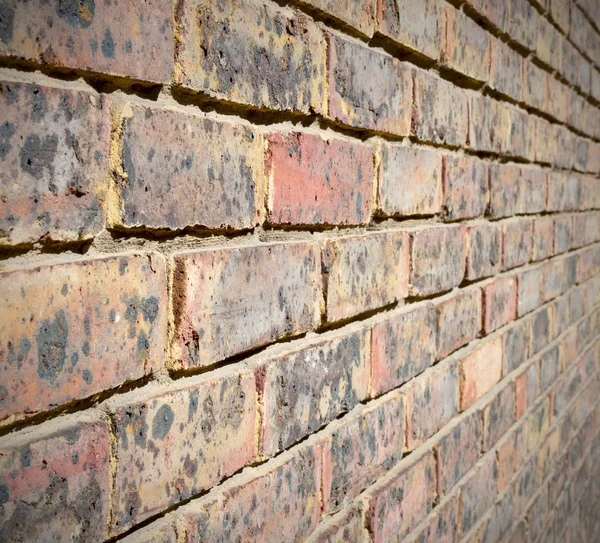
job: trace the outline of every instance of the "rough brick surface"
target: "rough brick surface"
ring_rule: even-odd
[[[490,223],[484,223],[480,224],[467,226],[467,246],[468,248],[467,257],[466,280],[474,280],[497,274],[499,272],[501,263],[501,231],[496,224]]]
[[[513,276],[506,276],[496,279],[482,288],[483,302],[483,328],[485,333],[488,334],[517,317],[517,279]]]
[[[471,157],[457,157],[450,155],[444,157],[443,170],[444,207],[449,220],[466,219],[482,215],[486,207],[488,186],[487,167],[483,162]]]
[[[460,360],[460,392],[461,408],[466,409],[487,392],[500,380],[502,371],[502,343],[500,338],[495,338],[478,345],[475,349]]]

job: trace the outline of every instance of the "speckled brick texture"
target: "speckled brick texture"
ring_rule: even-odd
[[[595,542],[600,536],[600,287],[600,47],[599,0],[0,0],[0,541],[106,543],[295,542],[408,543]]]

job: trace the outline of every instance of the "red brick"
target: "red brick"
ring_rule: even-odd
[[[540,16],[528,0],[508,0],[508,15],[506,29],[509,35],[522,46],[529,50],[535,50],[537,41],[537,21]]]
[[[205,366],[286,336],[304,332],[316,326],[320,318],[321,279],[318,246],[311,242],[269,244],[181,253],[174,256],[174,300],[175,332],[173,349],[174,365],[181,368]]]
[[[523,59],[521,55],[505,43],[496,38],[492,37],[490,40],[490,57],[489,86],[498,92],[509,97],[516,101],[521,101],[522,89],[527,86],[523,81]],[[498,5],[504,5],[503,2]]]
[[[538,267],[530,268],[519,272],[517,276],[518,286],[518,309],[517,314],[520,317],[538,308],[542,303],[543,296],[542,292],[543,286],[542,277],[542,267]]]
[[[411,266],[410,291],[413,295],[422,296],[450,290],[462,282],[465,272],[466,250],[466,228],[462,226],[435,227],[435,226],[411,232]]]
[[[334,34],[329,34],[329,97],[328,116],[347,125],[399,135],[408,135],[410,130],[411,108],[411,74],[409,66],[382,52],[368,48],[357,42],[351,41]],[[378,85],[372,85],[375,80]]]
[[[483,450],[488,452],[509,429],[515,421],[515,390],[514,383],[509,381],[494,397],[483,409]]]
[[[546,112],[548,105],[548,77],[546,72],[537,66],[529,59],[523,60],[523,74],[522,99],[527,105],[544,112]]]
[[[381,161],[378,188],[378,212],[385,216],[433,215],[441,211],[442,187],[442,162],[440,154],[435,150],[391,144],[383,142],[381,146]]]
[[[488,33],[462,12],[449,5],[444,7],[446,31],[441,58],[442,63],[447,67],[461,73],[470,78],[480,81],[487,81],[489,66],[489,55],[490,41]]]
[[[460,517],[461,535],[465,535],[476,523],[494,503],[497,492],[497,465],[494,455],[486,455],[470,473],[468,480],[461,484],[460,503]]]
[[[535,401],[539,392],[539,364],[537,360],[529,365],[515,378],[516,402],[516,417],[520,419],[527,410]]]
[[[481,413],[477,411],[455,420],[444,428],[435,439],[433,446],[436,452],[438,469],[439,491],[441,497],[449,493],[463,476],[467,474],[480,458],[482,443]]]
[[[521,167],[522,185],[519,191],[519,197],[518,212],[528,214],[545,211],[547,199],[547,174],[546,170],[536,167]]]
[[[562,37],[550,22],[543,17],[538,17],[538,30],[537,37],[536,54],[539,59],[546,64],[557,70],[561,68]]]
[[[588,212],[574,215],[572,219],[572,233],[571,248],[577,248],[591,244],[598,240],[600,231],[600,222],[599,218],[600,214],[596,212]]]
[[[542,301],[548,301],[562,294],[563,290],[565,269],[564,269],[565,259],[554,259],[542,265],[542,281],[541,285],[542,293]]]
[[[489,97],[477,93],[473,93],[469,95],[469,114],[468,137],[467,146],[473,149],[480,151],[500,153],[507,151],[511,126],[510,109],[500,102]]]
[[[494,218],[507,217],[523,212],[522,206],[523,192],[522,169],[514,164],[503,164],[495,163],[490,165],[489,169],[490,183],[490,196],[489,215]]]
[[[293,347],[281,354],[274,355],[256,365],[255,374],[262,402],[261,454],[271,455],[286,448],[322,427],[367,398],[370,374],[370,332],[355,326],[352,330],[327,335]]]
[[[546,120],[541,118],[535,118],[535,161],[553,165],[556,153],[557,143],[554,132],[553,125]]]
[[[407,428],[406,432],[407,440],[407,450],[413,450],[443,427],[458,411],[459,394],[458,385],[458,365],[456,359],[450,358],[427,370],[409,382],[403,390],[406,398],[407,416]]]
[[[409,534],[427,515],[431,511],[436,495],[436,469],[434,456],[428,449],[411,456],[401,463],[389,474],[368,491],[364,499],[368,507],[367,520],[367,526],[371,534],[374,543],[382,543],[394,539],[401,540]]]
[[[0,344],[2,376],[0,419],[20,419],[140,378],[161,366],[166,351],[167,310],[165,265],[161,256],[150,252],[78,261],[0,273],[0,292],[5,318],[0,324]]]
[[[326,296],[326,320],[332,322],[353,316],[400,300],[408,295],[409,251],[408,233],[399,231],[373,232],[367,235],[336,238],[328,240],[322,246],[322,266]]]
[[[502,117],[507,118],[508,135],[503,144],[501,141],[500,148],[502,153],[510,156],[521,157],[533,162],[535,155],[535,118],[522,109],[513,106],[504,102],[499,102],[498,107],[502,110],[507,110],[501,113]]]
[[[534,355],[542,349],[549,343],[552,327],[552,315],[551,317],[552,309],[550,306],[545,306],[532,314],[530,321],[531,325],[530,342],[530,355]]]
[[[268,147],[266,152],[265,173],[269,181],[268,194],[268,222],[276,224],[323,224],[346,225],[364,224],[369,221],[372,205],[374,174],[373,149],[362,143],[339,138],[333,138],[328,135],[302,132],[272,133],[267,136]]]
[[[502,342],[500,336],[478,345],[460,360],[460,390],[461,410],[465,410],[486,393],[501,379],[502,371]]]
[[[113,512],[112,533],[117,534],[153,515],[212,486],[250,462],[255,454],[256,386],[253,373],[247,369],[220,370],[211,377],[196,377],[178,382],[176,387],[147,387],[133,397],[118,401],[112,409],[115,431],[117,435],[116,452],[115,489],[113,499]]]
[[[505,329],[502,335],[503,351],[502,359],[503,361],[503,368],[502,375],[505,376],[524,363],[527,358],[529,341],[529,327],[527,322],[520,320]]]
[[[441,359],[476,338],[481,328],[481,292],[479,288],[471,288],[449,294],[444,297],[437,299],[435,303],[437,335],[437,358]]]
[[[507,3],[501,0],[467,0],[467,3],[476,11],[485,18],[500,31],[506,31],[506,26],[508,14],[508,7]]]
[[[307,5],[335,18],[358,31],[365,36],[371,37],[375,29],[375,24],[376,0],[352,0],[349,2],[340,3],[335,0],[301,0],[301,4]]]
[[[406,413],[404,399],[399,393],[395,392],[375,401],[337,422],[328,430],[323,447],[323,489],[324,511],[328,513],[338,510],[352,500],[363,490],[372,484],[402,457],[405,437],[405,422]]]
[[[0,538],[4,541],[62,541],[66,540],[97,541],[105,540],[108,536],[106,528],[109,514],[109,471],[110,437],[108,425],[89,414],[77,417],[67,416],[37,427],[34,432],[13,434],[3,437],[0,441],[0,486],[3,504],[0,510]]]
[[[467,96],[464,90],[457,87],[451,83],[436,76],[429,72],[415,68],[413,72],[414,82],[414,99],[411,132],[421,140],[454,146],[461,146],[465,144],[467,136],[468,124]]]
[[[402,46],[432,59],[438,59],[443,35],[443,15],[440,0],[411,0],[399,2],[395,0],[377,0],[377,28],[378,32],[394,41]]]
[[[556,150],[553,161],[554,165],[560,168],[569,169],[573,167],[575,152],[575,135],[567,127],[560,125],[552,125],[554,134],[553,138],[556,144]]]
[[[566,123],[569,117],[569,98],[571,91],[569,87],[560,82],[549,74],[547,76],[547,93],[548,99],[546,108],[543,110],[561,122]]]
[[[548,179],[548,198],[547,207],[548,211],[555,211],[574,210],[578,208],[580,191],[579,182],[579,177],[576,175],[572,175],[562,172],[550,172]]]
[[[550,401],[548,397],[545,397],[540,400],[527,417],[526,421],[527,433],[527,446],[528,452],[531,452],[537,445],[549,427],[551,415],[550,414]]]
[[[486,207],[488,186],[486,163],[474,157],[446,155],[443,159],[443,174],[444,206],[447,218],[451,220],[471,218],[483,215]]]
[[[37,0],[32,3],[13,0],[4,6],[3,13],[5,29],[0,47],[0,55],[14,59],[22,59],[51,67],[72,68],[161,83],[169,83],[173,65],[174,43],[171,1],[165,0],[152,0],[151,2],[136,0],[115,6],[102,2],[80,2],[76,4],[58,4]],[[143,10],[144,18],[138,17]]]
[[[554,218],[554,254],[560,254],[567,251],[570,247],[571,233],[571,217],[558,217]]]
[[[263,142],[261,133],[248,125],[221,122],[211,118],[190,115],[183,111],[155,108],[129,103],[122,108],[121,158],[123,166],[120,180],[116,184],[120,206],[115,222],[127,227],[143,226],[170,229],[198,226],[209,228],[250,228],[262,222],[263,182]]]
[[[324,113],[326,109],[324,82],[326,59],[325,36],[312,20],[303,14],[259,0],[227,0],[217,3],[206,0],[182,0],[175,11],[175,21],[178,31],[178,45],[176,50],[174,79],[177,85],[193,91],[201,91],[216,98],[269,109]]]
[[[504,271],[530,262],[533,245],[533,220],[529,218],[515,218],[513,219],[508,219],[502,222],[503,255],[502,262],[502,267]]]
[[[340,543],[344,542],[363,543],[369,543],[369,536],[364,524],[362,513],[356,506],[352,505],[334,515],[323,520],[307,541],[311,543]]]
[[[453,496],[437,506],[417,530],[410,534],[404,541],[407,543],[425,543],[429,541],[434,541],[437,543],[452,543],[456,541],[458,529],[458,496]]]
[[[525,428],[525,424],[521,424],[513,429],[502,438],[497,447],[498,483],[498,491],[502,492],[508,485],[513,476],[522,465],[527,455],[527,450]]]
[[[250,541],[258,539],[266,541],[302,541],[315,530],[321,514],[319,495],[320,491],[321,451],[313,444],[286,454],[232,481],[213,494],[201,500],[194,501],[177,511],[185,530],[185,543],[196,543],[219,540],[225,535],[229,541]]]
[[[513,276],[506,276],[497,278],[482,288],[483,302],[483,328],[485,333],[488,334],[506,324],[517,317],[517,279]]]
[[[373,395],[378,395],[400,385],[432,365],[435,359],[435,338],[436,334],[435,317],[433,307],[429,302],[424,304],[411,305],[377,319],[372,329],[372,389]]]
[[[467,257],[466,280],[474,280],[491,276],[499,273],[501,264],[501,230],[493,223],[484,223],[467,226],[468,248]]]
[[[23,83],[4,82],[0,82],[0,116],[3,120],[0,129],[2,136],[2,169],[0,176],[0,244],[26,244],[40,240],[71,241],[90,238],[101,230],[104,224],[104,212],[102,204],[105,197],[108,174],[108,160],[110,133],[110,106],[105,98],[72,85],[62,89]]]
[[[549,216],[534,218],[533,229],[533,246],[532,257],[533,261],[543,260],[553,255],[554,220],[551,216]]]

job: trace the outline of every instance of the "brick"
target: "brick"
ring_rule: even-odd
[[[543,62],[556,70],[560,70],[561,66],[562,38],[560,34],[549,21],[542,17],[538,17],[538,27],[536,51],[537,57]]]
[[[522,465],[527,455],[527,449],[525,428],[525,424],[521,424],[513,429],[502,438],[497,447],[498,485],[498,491],[502,492],[508,485],[513,476]]]
[[[404,398],[395,392],[390,395],[373,402],[356,413],[342,419],[329,430],[323,449],[323,480],[323,489],[324,511],[328,513],[340,509],[389,470],[402,456],[405,436],[405,418],[406,414]]]
[[[52,67],[71,68],[161,83],[169,83],[173,64],[174,45],[173,24],[171,17],[172,4],[167,0],[154,0],[150,2],[139,0],[116,6],[105,3],[89,1],[72,4],[62,3],[58,4],[37,0],[32,3],[11,0],[3,6],[3,28],[0,55],[14,59],[21,59]],[[144,17],[140,19],[139,14],[143,9]]]
[[[491,276],[499,273],[501,264],[501,230],[493,223],[483,223],[481,224],[471,225],[467,226],[467,247],[466,280],[474,280]]]
[[[120,206],[116,222],[127,227],[146,227],[174,229],[196,226],[208,228],[250,228],[262,222],[263,182],[263,145],[261,132],[247,125],[236,124],[188,114],[182,111],[155,108],[129,103],[122,110],[121,158],[123,169],[120,180],[116,184]]]
[[[402,46],[431,59],[435,59],[439,57],[442,42],[444,23],[440,0],[412,0],[408,1],[388,0],[377,0],[377,32],[389,38]]]
[[[191,502],[178,512],[186,531],[185,543],[198,543],[206,541],[218,541],[225,537],[232,541],[252,541],[258,538],[267,541],[302,541],[315,530],[321,514],[319,494],[320,490],[321,455],[319,450],[314,444],[281,456],[269,463],[226,485],[212,496]]]
[[[571,175],[561,172],[550,172],[548,179],[548,198],[547,207],[548,211],[555,211],[574,210],[579,207],[580,189],[579,176],[571,174]]]
[[[570,114],[569,110],[570,106],[569,97],[571,93],[571,89],[550,75],[548,73],[547,78],[547,105],[543,110],[561,122],[567,123]]]
[[[444,6],[446,30],[441,59],[443,65],[473,79],[480,81],[488,81],[490,39],[487,32],[464,14],[451,6]]]
[[[548,498],[547,488],[542,487],[537,493],[526,513],[529,520],[529,529],[532,541],[540,541],[546,523],[545,522],[551,509],[548,508]]]
[[[326,296],[326,320],[332,322],[346,318],[383,306],[396,302],[408,295],[409,245],[407,232],[391,232],[371,233],[367,235],[328,239],[322,246],[322,266]]]
[[[477,287],[454,292],[436,300],[435,304],[437,336],[437,358],[442,359],[459,348],[476,338],[481,328],[481,290]]]
[[[550,14],[552,18],[564,33],[567,34],[569,30],[570,16],[570,3],[564,2],[560,0],[550,0]]]
[[[544,119],[540,118],[535,118],[535,161],[553,165],[556,152],[557,142],[556,142],[553,125]]]
[[[600,101],[600,72],[596,69],[591,69],[591,90],[590,94],[595,100]]]
[[[517,279],[513,276],[506,276],[494,279],[488,284],[482,288],[483,304],[483,329],[486,335],[490,333],[511,321],[517,317]]]
[[[473,149],[480,151],[501,153],[507,151],[507,144],[511,127],[509,109],[496,100],[478,93],[473,93],[469,95],[469,112],[468,135],[467,146]]]
[[[522,364],[527,360],[528,351],[529,337],[528,338],[529,331],[528,322],[518,321],[506,329],[502,335],[503,353],[502,357],[503,365],[502,375],[506,376]]]
[[[110,138],[110,104],[105,98],[72,85],[62,89],[23,83],[0,82],[0,116],[3,120],[0,128],[2,169],[0,176],[0,244],[29,244],[39,240],[70,241],[90,238],[101,230],[104,224],[103,204],[108,176],[108,157]]]
[[[538,212],[542,212],[546,210],[547,194],[547,172],[543,169],[536,167],[521,167],[522,186],[518,190],[519,198],[517,207],[519,213],[524,213],[529,214]]]
[[[582,126],[582,119],[586,107],[586,103],[585,99],[575,92],[571,92],[569,95],[568,118],[568,124],[578,129]]]
[[[110,435],[108,426],[89,413],[75,417],[67,416],[37,427],[35,432],[11,434],[0,439],[0,486],[3,504],[0,513],[0,538],[4,541],[59,541],[78,538],[82,541],[104,541],[108,536],[106,528],[109,514],[109,471]]]
[[[454,421],[445,427],[435,439],[433,446],[436,452],[438,467],[439,491],[441,496],[449,493],[463,476],[467,474],[479,459],[482,445],[482,435],[481,414],[477,411]]]
[[[538,403],[527,417],[526,421],[527,433],[527,448],[530,453],[535,448],[549,427],[550,423],[550,401],[547,396],[540,401]]]
[[[508,219],[502,222],[503,255],[502,262],[502,267],[504,271],[527,263],[530,261],[533,245],[533,220],[529,218],[520,218],[518,219]]]
[[[0,324],[0,347],[3,378],[0,393],[1,398],[0,419],[21,419],[75,400],[84,398],[142,377],[159,368],[163,360],[166,348],[167,310],[165,265],[162,257],[150,252],[76,261],[0,273],[0,294],[6,318]]]
[[[415,68],[413,72],[414,82],[414,97],[411,132],[421,140],[454,146],[462,146],[466,142],[468,126],[467,96],[464,90],[457,87],[451,83],[436,76],[429,72]]]
[[[543,286],[542,277],[543,279],[542,268],[538,267],[527,269],[520,272],[517,277],[518,283],[518,309],[517,314],[520,317],[536,309],[542,304],[543,296],[542,292]]]
[[[556,143],[556,150],[553,161],[554,165],[560,168],[568,169],[572,168],[575,154],[575,136],[567,127],[560,125],[552,125],[554,133],[553,137]]]
[[[555,338],[562,334],[568,328],[570,320],[569,307],[569,297],[564,296],[554,301],[553,306],[553,312],[555,316],[553,320],[553,328],[552,337]],[[581,297],[583,300],[583,292]]]
[[[546,72],[534,64],[530,59],[523,60],[523,72],[522,99],[526,104],[534,108],[546,112],[548,105],[548,77]]]
[[[600,214],[595,212],[587,212],[574,215],[572,219],[572,233],[571,248],[577,248],[591,244],[598,240],[600,231],[600,223],[599,218]]]
[[[582,176],[579,178],[580,186],[580,197],[579,201],[581,209],[596,209],[600,208],[600,179],[590,176]]]
[[[334,34],[329,34],[329,95],[328,114],[330,118],[351,126],[398,135],[409,135],[411,112],[411,81],[410,68],[391,56],[364,46],[360,43],[344,39]],[[377,85],[372,85],[375,80]]]
[[[530,338],[530,345],[529,349],[530,355],[534,355],[546,346],[549,342],[552,328],[551,317],[552,308],[549,306],[545,306],[532,314],[530,322],[531,329]]]
[[[384,478],[368,491],[364,499],[368,507],[367,526],[372,536],[373,543],[381,543],[394,539],[401,540],[409,534],[428,514],[432,509],[432,505],[436,497],[435,462],[434,455],[430,451],[426,450],[420,453],[411,455],[405,462],[401,462],[388,476]]]
[[[569,37],[576,47],[587,52],[597,65],[599,58],[597,52],[594,47],[597,43],[597,34],[580,9],[573,5],[571,11],[571,21]]]
[[[524,211],[522,203],[523,193],[522,169],[514,164],[503,164],[495,163],[490,165],[489,170],[490,196],[489,215],[494,218],[508,217]]]
[[[442,189],[442,162],[440,154],[434,150],[393,144],[383,142],[381,146],[381,159],[378,188],[378,212],[385,216],[433,215],[441,211]]]
[[[312,20],[305,15],[258,0],[243,2],[239,0],[228,0],[216,4],[208,0],[182,0],[175,11],[175,21],[178,31],[178,45],[176,50],[174,82],[179,86],[194,91],[201,91],[213,97],[257,107],[267,107],[271,109],[324,113],[326,109],[324,86],[326,55],[325,36]]]
[[[538,470],[537,477],[538,485],[542,485],[546,478],[554,472],[555,464],[559,456],[559,452],[561,447],[560,433],[558,428],[553,428],[546,436],[541,444],[537,454],[538,460]]]
[[[508,14],[508,5],[504,1],[496,0],[467,0],[467,3],[476,11],[485,18],[500,31],[505,31]]]
[[[533,261],[543,260],[553,255],[554,219],[549,216],[547,217],[541,217],[534,219],[533,226],[533,246],[532,257]]]
[[[317,224],[350,225],[364,224],[369,221],[372,207],[374,172],[373,149],[362,143],[321,134],[301,132],[281,133],[268,134],[265,164],[265,174],[268,180],[268,222],[275,224],[295,224],[308,225]]]
[[[539,392],[539,364],[537,360],[526,367],[522,373],[515,378],[516,402],[516,414],[517,418],[521,418],[525,412],[535,401]]]
[[[560,254],[565,252],[570,248],[571,230],[571,217],[556,217],[554,220],[554,254]]]
[[[140,530],[136,531],[122,539],[125,543],[176,543],[177,539],[175,528],[170,522],[159,518],[159,521],[153,522]]]
[[[494,456],[487,455],[481,461],[470,473],[469,479],[461,485],[460,502],[460,517],[461,535],[466,534],[493,504],[497,493],[497,464]]]
[[[465,272],[466,246],[466,228],[462,226],[453,226],[451,227],[431,227],[411,232],[411,263],[410,292],[414,295],[423,296],[450,290],[462,282]]]
[[[523,81],[523,60],[520,54],[503,42],[493,36],[490,40],[490,57],[489,86],[498,92],[516,101],[521,101],[522,93]]]
[[[501,152],[505,152],[509,156],[521,157],[530,161],[534,161],[535,151],[535,126],[534,117],[521,109],[500,101],[498,107],[506,111],[501,115],[508,118],[508,136],[504,143],[501,142],[500,146]]]
[[[435,343],[436,331],[434,310],[430,303],[411,305],[377,320],[372,329],[372,346],[371,350],[372,362],[372,381],[371,385],[373,395],[378,395],[400,385],[432,365],[435,359]]]
[[[363,518],[360,510],[354,506],[349,507],[321,522],[314,533],[306,541],[309,543],[329,543],[344,542],[369,543],[369,538],[368,533],[363,524]]]
[[[483,409],[483,450],[488,452],[509,429],[515,421],[515,390],[514,383],[509,381]]]
[[[564,257],[564,268],[563,287],[563,291],[567,290],[572,286],[581,281],[581,276],[578,276],[578,266],[580,275],[583,271],[580,265],[577,254],[573,254]],[[597,248],[590,248],[590,251],[595,251],[595,258],[596,266],[599,261],[600,254]],[[580,253],[581,256],[584,253]]]
[[[512,493],[505,493],[493,506],[489,515],[478,528],[470,541],[483,541],[493,543],[497,543],[504,540],[503,538],[511,528],[516,511],[514,510]]]
[[[483,215],[486,207],[488,186],[486,163],[474,157],[446,155],[443,159],[443,176],[444,206],[447,219],[453,220],[477,217]]]
[[[592,68],[592,64],[586,60],[583,56],[580,56],[579,61],[579,69],[577,81],[577,86],[582,90],[584,94],[589,95],[591,91]]]
[[[537,30],[539,15],[535,9],[528,0],[508,0],[508,14],[506,29],[509,35],[522,46],[531,51],[536,49],[537,39]]]
[[[320,317],[319,303],[321,295],[320,259],[317,244],[310,242],[279,243],[182,253],[174,255],[174,300],[175,332],[173,350],[175,367],[184,368],[205,366],[286,336],[304,332],[317,325]],[[268,320],[261,315],[270,315]]]
[[[365,1],[357,0],[353,0],[341,4],[335,0],[302,0],[300,3],[316,9],[348,25],[358,31],[365,36],[371,37],[375,29],[376,17],[376,0],[369,0]]]
[[[407,421],[407,450],[413,450],[423,443],[444,426],[458,412],[458,367],[457,360],[450,358],[427,370],[408,383],[404,389],[407,411],[406,417]]]
[[[500,336],[478,345],[470,352],[461,359],[460,364],[460,390],[461,410],[465,410],[486,393],[501,379],[502,371],[502,342]]]
[[[575,85],[577,83],[580,59],[580,55],[576,48],[572,45],[571,41],[566,39],[562,41],[561,60],[561,68],[559,71],[568,82]]]
[[[370,335],[368,330],[356,328],[352,330],[336,333],[309,342],[306,346],[291,348],[287,352],[269,357],[266,361],[257,363],[254,371],[262,400],[262,426],[260,444],[262,454],[273,455],[319,429],[367,398],[370,372]]]

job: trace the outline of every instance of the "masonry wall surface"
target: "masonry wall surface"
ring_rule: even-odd
[[[600,534],[600,7],[595,0],[182,0],[0,0],[0,541],[247,542],[599,541]]]

